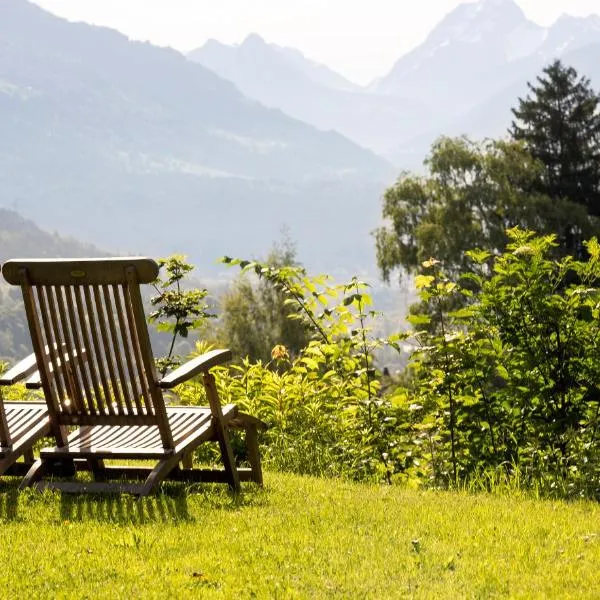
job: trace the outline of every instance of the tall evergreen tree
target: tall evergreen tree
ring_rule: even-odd
[[[515,117],[509,132],[514,139],[523,141],[531,154],[546,166],[539,184],[539,191],[555,200],[567,199],[584,206],[590,215],[600,216],[600,96],[592,90],[589,79],[579,76],[575,69],[564,65],[558,59],[544,69],[536,84],[528,83],[530,94],[524,99],[520,98],[518,107],[512,110]]]

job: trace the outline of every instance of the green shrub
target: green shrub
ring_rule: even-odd
[[[454,484],[502,467],[508,474],[518,472],[524,485],[536,486],[551,493],[599,496],[600,490],[600,457],[596,448],[600,405],[600,289],[600,247],[595,239],[586,244],[590,260],[581,263],[569,258],[553,261],[554,236],[536,237],[530,232],[511,230],[507,251],[494,259],[486,252],[469,252],[475,273],[454,283],[445,277],[438,262],[429,260],[417,282],[430,314],[418,316],[419,324],[435,319],[435,325],[414,335],[422,347],[413,355],[411,401],[415,409],[413,439],[422,459],[427,461],[430,480],[438,485]],[[449,298],[461,295],[463,308],[444,314]]]

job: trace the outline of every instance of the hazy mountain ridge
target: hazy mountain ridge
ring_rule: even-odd
[[[8,97],[21,101],[20,109],[40,115],[46,110],[55,128],[72,127],[80,116],[85,122],[86,134],[105,140],[108,133],[115,148],[128,154],[142,142],[146,147],[145,156],[156,156],[156,164],[171,158],[233,175],[290,179],[318,178],[352,174],[368,178],[385,173],[386,165],[379,159],[337,134],[319,132],[276,111],[270,111],[244,97],[228,82],[198,65],[192,64],[175,51],[130,41],[123,35],[107,29],[63,21],[22,0],[4,0],[0,5],[1,89],[14,88]]]
[[[12,210],[0,208],[0,265],[7,260],[12,258],[81,257],[99,257],[109,255],[90,244],[83,243],[73,238],[67,238],[40,229],[33,221],[24,218],[16,212]]]
[[[401,143],[387,155],[396,164],[402,164],[405,168],[418,169],[433,141],[442,134],[451,136],[468,135],[478,139],[504,137],[513,118],[511,108],[516,106],[520,97],[526,97],[528,93],[527,83],[534,81],[548,61],[541,60],[538,55],[519,60],[513,67],[514,72],[519,72],[520,76],[500,89],[495,91],[465,112],[456,116],[449,115],[445,122],[424,132],[420,135]],[[579,48],[562,55],[561,59],[566,64],[575,68],[581,76],[589,77],[592,85],[600,94],[600,63],[597,58],[600,54],[600,42]]]
[[[388,74],[362,89],[344,93],[302,81],[300,70],[281,56],[280,48],[252,34],[240,46],[227,46],[211,41],[188,56],[235,83],[248,96],[326,129],[333,128],[386,156],[401,168],[414,168],[419,166],[431,142],[441,134],[485,136],[503,135],[510,121],[510,109],[526,89],[526,83],[537,75],[545,65],[558,56],[591,77],[594,84],[600,86],[595,48],[600,41],[600,16],[578,18],[564,15],[548,28],[529,21],[515,0],[479,0],[478,2],[461,4],[442,19],[422,44],[400,58]]]
[[[288,114],[311,124],[323,130],[335,130],[382,155],[400,139],[416,134],[419,130],[414,125],[427,118],[428,109],[422,103],[369,93],[326,67],[304,57],[299,51],[266,43],[259,35],[251,34],[238,46],[229,46],[212,40],[187,55],[190,60],[199,63],[238,86],[243,93],[267,106],[279,108]]]
[[[412,170],[419,167],[431,144],[440,135],[468,135],[478,138],[504,136],[512,118],[511,108],[516,105],[519,97],[527,94],[527,82],[535,79],[546,65],[557,58],[574,67],[583,75],[590,77],[593,85],[600,89],[600,63],[597,59],[600,42],[600,17],[594,15],[584,18],[563,15],[549,27],[544,28],[528,20],[515,0],[480,0],[475,3],[462,4],[444,18],[421,46],[399,59],[388,75],[372,86],[372,90],[380,93],[408,95],[412,98],[439,98],[435,112],[440,118],[424,128],[418,136],[399,141],[395,148],[385,155],[396,164]]]
[[[433,85],[435,74],[448,87],[453,80],[457,84],[472,81],[469,87],[473,103],[482,96],[488,96],[493,91],[495,69],[504,68],[500,78],[495,85],[502,86],[508,77],[519,77],[519,72],[511,73],[510,64],[517,66],[520,59],[535,58],[541,62],[552,60],[578,48],[600,42],[600,17],[593,15],[587,18],[571,17],[565,14],[549,27],[545,28],[527,19],[523,11],[514,0],[480,0],[474,3],[463,3],[451,12],[434,28],[423,44],[399,59],[388,74],[370,88],[375,92],[406,96],[421,96],[424,90],[416,84],[423,81]],[[457,81],[451,79],[461,72],[465,76]],[[452,62],[457,61],[454,68],[446,69]],[[494,73],[486,74],[486,70]]]
[[[230,83],[172,50],[130,41],[117,31],[61,20],[24,0],[0,0],[0,165],[0,206],[12,207],[45,228],[86,240],[115,252],[163,255],[178,251],[214,270],[214,259],[224,254],[258,255],[266,252],[285,223],[299,246],[301,260],[320,269],[334,269],[348,263],[371,268],[374,261],[369,230],[376,225],[381,191],[394,172],[390,164],[335,132],[326,133],[245,97]],[[321,215],[337,216],[340,232],[334,239]]]
[[[264,256],[285,223],[299,246],[299,257],[313,270],[374,270],[373,242],[369,234],[380,219],[380,194],[396,173],[388,163],[335,132],[323,132],[244,96],[232,83],[174,51],[131,41],[116,31],[61,20],[23,0],[0,0],[0,205],[13,207],[45,228],[73,235],[115,252],[163,255],[181,251],[207,267],[220,255]],[[404,70],[425,89],[432,83],[439,91],[409,101],[390,94],[346,90],[345,80],[288,48],[274,47],[253,35],[247,43],[248,57],[262,54],[264,61],[241,71],[239,49],[213,44],[218,50],[233,53],[231,68],[247,76],[247,85],[282,95],[272,105],[292,100],[309,112],[314,110],[323,129],[339,129],[338,123],[351,123],[355,134],[386,150],[400,168],[418,168],[432,140],[440,134],[501,135],[510,122],[510,109],[547,60],[544,49],[558,43],[564,50],[563,58],[600,84],[599,51],[593,43],[598,19],[559,19],[551,36],[528,22],[512,0],[485,0],[458,8],[431,33],[430,41],[403,58]],[[422,68],[408,69],[421,56],[428,63]],[[505,40],[512,40],[512,55],[507,59]],[[458,41],[444,45],[450,31]],[[522,47],[515,51],[513,38],[518,37]],[[575,48],[572,36],[586,44]]]

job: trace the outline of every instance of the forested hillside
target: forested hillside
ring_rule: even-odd
[[[32,221],[23,217],[16,212],[11,210],[0,208],[0,265],[6,260],[19,257],[23,258],[34,257],[38,258],[53,257],[91,257],[104,256],[108,255],[91,244],[86,244],[69,237],[63,237],[56,233],[50,233],[41,229]]]
[[[104,256],[108,254],[91,245],[82,243],[74,239],[62,237],[55,233],[50,233],[41,229],[30,220],[24,218],[14,211],[0,208],[0,265],[10,258],[93,257]],[[30,343],[19,289],[9,287],[0,279],[0,359],[16,359],[30,353]]]

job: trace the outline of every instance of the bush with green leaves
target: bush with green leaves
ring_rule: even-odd
[[[235,402],[242,409],[266,421],[270,426],[263,439],[266,464],[272,468],[316,475],[342,475],[357,479],[377,479],[391,482],[396,473],[404,469],[405,451],[397,442],[399,421],[396,409],[381,394],[379,378],[374,366],[373,352],[383,341],[372,337],[370,322],[379,315],[370,309],[372,301],[367,291],[367,284],[354,278],[346,285],[334,285],[327,276],[309,277],[302,268],[295,266],[274,266],[264,263],[225,258],[224,263],[240,266],[243,272],[251,271],[272,285],[281,295],[293,318],[302,321],[313,337],[297,356],[291,356],[284,344],[273,346],[270,362],[244,360],[239,364],[215,369],[222,402]],[[183,402],[195,403],[204,400],[200,382],[192,382],[177,389]]]
[[[412,318],[420,327],[435,318],[435,326],[418,330],[414,337],[419,346],[411,361],[411,390],[396,391],[410,407],[413,443],[422,470],[435,485],[454,484],[501,469],[510,474],[518,473],[524,485],[534,485],[547,492],[600,496],[600,452],[596,449],[600,423],[600,247],[594,238],[587,245],[589,260],[580,263],[569,257],[557,261],[551,257],[556,243],[554,236],[537,237],[528,231],[508,230],[510,242],[505,253],[493,260],[487,251],[468,252],[473,271],[455,282],[446,277],[435,259],[424,263],[424,274],[416,279],[422,301],[428,305],[429,312]],[[443,311],[459,295],[463,307],[450,313]]]
[[[495,485],[502,481],[554,495],[600,497],[600,453],[597,449],[600,421],[600,246],[594,238],[587,243],[587,261],[555,258],[556,238],[515,229],[507,231],[510,243],[500,256],[484,250],[468,252],[469,271],[452,280],[434,258],[425,262],[415,281],[425,310],[408,318],[414,326],[413,334],[401,333],[385,340],[374,337],[370,327],[379,314],[372,310],[366,284],[354,278],[346,284],[334,285],[327,276],[309,277],[302,268],[224,258],[224,262],[256,274],[277,290],[293,318],[301,321],[311,334],[310,342],[294,357],[282,343],[272,347],[270,360],[249,360],[215,369],[221,398],[266,421],[271,427],[264,435],[262,446],[267,467],[300,473],[443,487]],[[382,389],[382,377],[375,368],[374,351],[384,344],[399,350],[408,336],[416,346],[402,384]],[[206,402],[200,381],[192,381],[177,388],[181,401],[192,404]],[[200,343],[197,353],[208,349]]]
[[[159,371],[164,375],[168,369],[180,364],[182,358],[175,353],[177,338],[187,338],[191,331],[200,330],[204,327],[208,319],[214,318],[215,315],[208,312],[210,306],[204,301],[208,294],[207,289],[189,288],[183,285],[187,276],[193,271],[194,266],[187,262],[183,255],[174,255],[159,260],[159,268],[164,271],[164,276],[159,276],[153,285],[157,294],[149,300],[153,309],[148,318],[150,322],[156,324],[156,328],[159,333],[167,333],[171,335],[167,354],[156,361]]]

